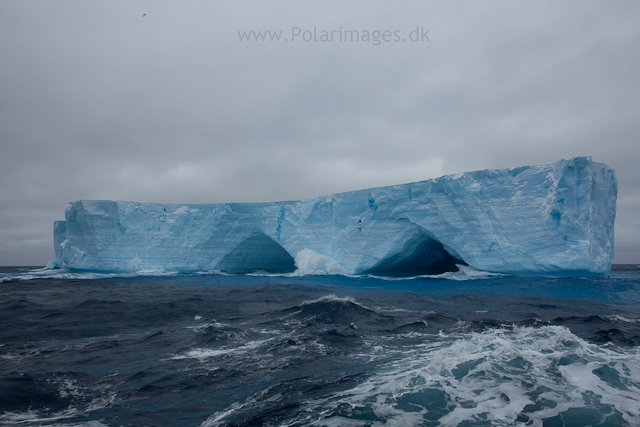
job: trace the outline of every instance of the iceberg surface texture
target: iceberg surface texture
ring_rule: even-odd
[[[362,190],[303,200],[266,203],[191,204],[186,205],[87,200],[72,202],[66,207],[65,220],[54,222],[55,257],[48,266],[81,271],[114,272],[133,272],[147,270],[190,272],[200,271],[289,273],[297,269],[302,273],[370,274],[384,276],[408,276],[456,271],[456,265],[465,263],[478,270],[521,275],[597,276],[609,274],[613,256],[617,185],[614,169],[586,157],[575,157],[544,164],[509,169],[474,171],[420,182]]]

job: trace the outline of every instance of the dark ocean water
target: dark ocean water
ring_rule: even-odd
[[[20,269],[0,270],[0,425],[41,426],[517,426],[640,426],[640,269],[614,270],[608,279],[561,278],[519,278],[466,271],[439,276],[397,280],[367,277],[214,275],[122,277]]]

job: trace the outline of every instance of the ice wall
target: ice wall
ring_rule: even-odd
[[[349,274],[403,275],[434,274],[455,270],[455,264],[463,262],[479,270],[523,275],[608,275],[613,255],[617,187],[614,169],[586,157],[575,157],[551,163],[500,170],[485,170],[446,176],[432,180],[350,192],[292,202],[209,204],[187,205],[85,200],[70,203],[65,212],[65,220],[54,223],[55,257],[50,266],[79,270],[121,272],[148,270],[179,271],[220,271],[239,273],[258,271],[284,273],[312,265],[329,266],[328,271]]]

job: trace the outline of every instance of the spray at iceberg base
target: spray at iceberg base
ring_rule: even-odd
[[[586,157],[576,157],[538,165],[499,170],[485,170],[446,176],[432,180],[356,191],[297,201],[187,205],[85,200],[70,203],[65,210],[65,221],[54,222],[55,257],[49,264],[50,268],[100,272],[172,271],[183,272],[216,271],[238,274],[257,272],[284,273],[367,274],[383,276],[412,276],[455,271],[461,263],[482,271],[520,275],[605,276],[609,273],[613,256],[617,187],[614,169]]]

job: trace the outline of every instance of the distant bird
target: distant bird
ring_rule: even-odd
[[[147,14],[143,14],[143,17],[147,16],[145,15]]]

